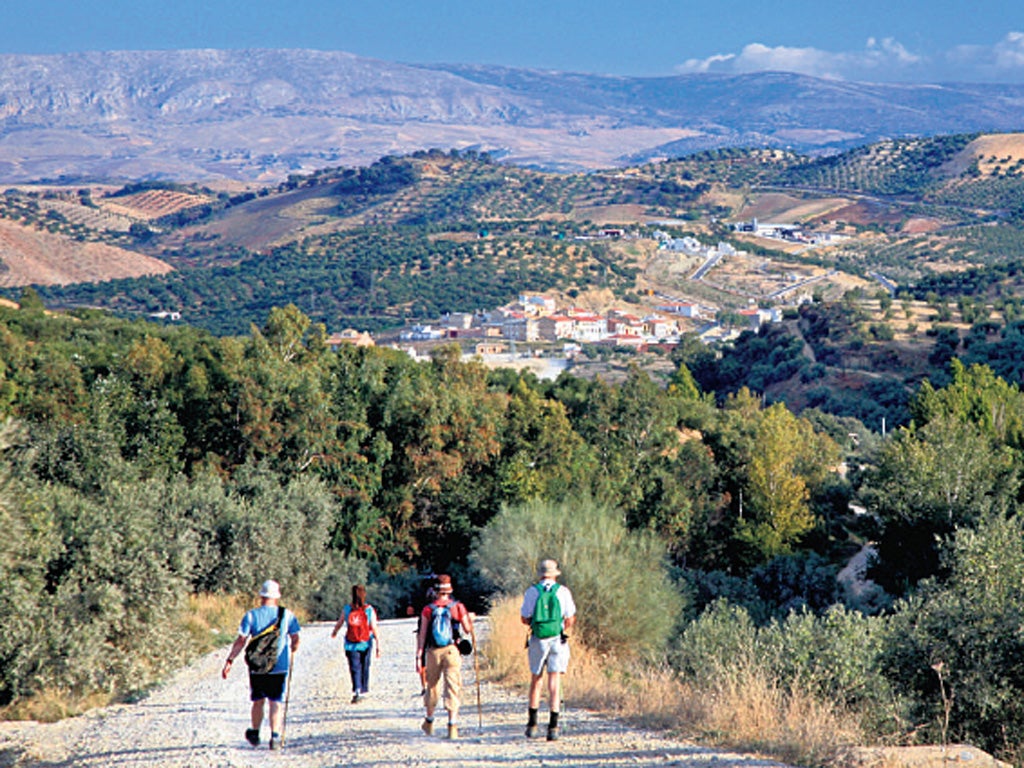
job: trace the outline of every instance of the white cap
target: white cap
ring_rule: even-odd
[[[279,583],[273,580],[268,580],[263,583],[259,593],[260,597],[272,599],[280,599],[281,595]]]

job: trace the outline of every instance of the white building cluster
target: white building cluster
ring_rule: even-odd
[[[655,237],[659,240],[659,249],[683,253],[687,255],[696,256],[707,258],[717,255],[722,256],[730,256],[735,255],[739,252],[729,243],[720,240],[716,245],[705,245],[692,236],[685,236],[681,238],[673,238],[660,231],[655,233]]]
[[[637,347],[652,343],[677,341],[681,330],[675,316],[696,317],[698,313],[680,309],[685,305],[673,305],[660,313],[639,315],[628,310],[612,309],[602,314],[576,307],[558,308],[554,299],[545,296],[524,294],[515,302],[490,312],[450,314],[441,322],[442,327],[416,326],[402,335],[403,340],[422,340],[444,338],[462,339],[481,338],[501,339],[511,342],[571,342],[581,344],[600,344]]]

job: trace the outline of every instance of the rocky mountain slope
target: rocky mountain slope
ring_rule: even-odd
[[[736,76],[694,75],[658,78],[631,78],[469,66],[417,66],[361,58],[348,53],[301,50],[187,50],[0,56],[0,183],[11,183],[46,178],[143,178],[271,180],[329,165],[363,165],[387,154],[402,154],[422,148],[479,148],[520,163],[555,169],[592,169],[717,146],[752,145],[787,146],[802,150],[842,147],[887,136],[1015,129],[1024,123],[1024,86],[951,85],[925,86],[848,83],[775,72]]]

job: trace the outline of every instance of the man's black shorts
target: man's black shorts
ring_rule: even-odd
[[[285,673],[273,674],[249,674],[250,685],[250,695],[251,701],[257,701],[263,699],[279,702],[283,701],[286,677]]]

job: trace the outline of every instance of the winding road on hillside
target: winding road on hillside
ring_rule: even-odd
[[[236,768],[256,766],[387,768],[394,765],[406,768],[469,766],[483,768],[534,768],[541,766],[698,766],[762,768],[779,765],[762,759],[708,749],[641,730],[573,708],[570,698],[563,716],[563,737],[558,742],[524,738],[525,704],[523,695],[484,682],[478,713],[472,663],[465,661],[465,702],[461,717],[461,739],[454,741],[421,733],[422,709],[418,681],[414,672],[414,620],[382,621],[382,657],[373,661],[370,698],[353,705],[341,640],[330,640],[330,623],[316,623],[304,627],[291,688],[284,749],[271,753],[264,742],[258,749],[248,745],[242,736],[248,724],[248,688],[243,664],[224,682],[219,675],[226,650],[214,651],[174,674],[165,684],[138,703],[112,706],[54,724],[0,723],[0,766],[43,768],[99,768],[104,765],[131,768]],[[478,622],[481,639],[486,631],[486,620]]]

